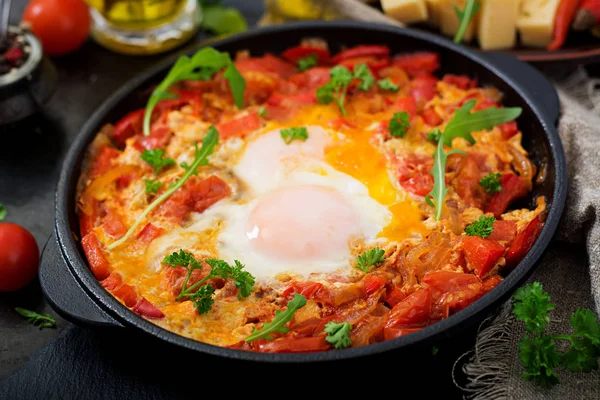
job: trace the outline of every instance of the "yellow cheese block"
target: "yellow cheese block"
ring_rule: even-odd
[[[506,49],[514,47],[516,40],[516,27],[520,0],[481,0],[481,7],[479,13],[479,17],[477,30],[477,34],[480,47],[484,50],[493,50]]]
[[[521,0],[517,22],[517,27],[519,34],[521,43],[525,46],[534,47],[545,47],[552,42],[553,38],[554,22],[557,9],[561,0]]]
[[[428,17],[427,7],[424,0],[381,0],[381,6],[385,14],[399,21],[407,24],[412,23],[426,21]]]
[[[425,0],[429,17],[427,21],[428,24],[435,27],[439,27],[441,22],[441,3],[443,3],[443,0]]]
[[[456,13],[454,6],[456,6],[460,9],[463,10],[465,6],[466,0],[440,0],[440,29],[442,33],[450,37],[454,37],[457,32],[460,25],[460,22]],[[478,15],[479,17],[479,12],[477,12],[468,26],[463,37],[463,42],[469,42],[474,38],[476,30]]]

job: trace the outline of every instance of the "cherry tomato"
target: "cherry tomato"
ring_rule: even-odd
[[[65,55],[72,52],[80,47],[87,38],[90,30],[91,22],[89,8],[83,0],[31,0],[27,5],[24,11],[23,17],[23,21],[29,23],[34,34],[38,37],[42,44],[43,49],[46,54],[53,56]]]
[[[36,241],[33,235],[27,230],[18,224],[4,222],[0,224],[0,292],[10,292],[18,290],[24,287],[32,281],[37,274],[39,263],[39,249]]]

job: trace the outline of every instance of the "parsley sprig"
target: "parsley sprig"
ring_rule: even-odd
[[[54,328],[56,325],[56,321],[50,314],[46,313],[40,314],[36,312],[27,309],[16,307],[15,310],[18,314],[26,318],[32,324],[38,326],[40,330],[44,328]]]
[[[157,194],[159,190],[162,185],[162,183],[158,180],[144,179],[145,185],[145,192],[148,194]]]
[[[481,187],[482,187],[489,193],[496,193],[502,190],[500,179],[502,175],[499,173],[490,173],[482,178],[479,183]]]
[[[350,336],[350,333],[353,327],[349,322],[338,323],[331,321],[326,324],[325,327],[324,332],[327,333],[325,340],[333,345],[333,347],[337,349],[350,347],[352,343]]]
[[[310,68],[318,65],[318,60],[316,54],[311,54],[303,58],[301,58],[297,60],[297,67],[300,72],[302,72]]]
[[[6,218],[7,212],[7,211],[6,207],[2,204],[0,202],[0,221],[2,221]]]
[[[150,133],[150,125],[152,113],[159,101],[167,99],[177,98],[176,94],[169,92],[169,88],[176,83],[185,80],[210,80],[214,74],[221,70],[225,70],[223,75],[228,81],[236,105],[239,109],[243,108],[244,94],[246,84],[244,79],[233,63],[228,53],[220,52],[211,47],[204,47],[195,53],[192,57],[184,56],[179,57],[166,76],[163,80],[153,91],[148,101],[144,115],[143,128],[144,135],[148,136]]]
[[[497,108],[493,107],[483,110],[471,112],[477,101],[473,99],[467,102],[459,109],[455,111],[454,115],[440,136],[434,156],[434,165],[431,173],[434,178],[434,186],[431,192],[425,198],[426,202],[431,206],[436,208],[435,213],[436,220],[440,220],[445,197],[448,191],[445,182],[445,173],[447,157],[451,154],[458,154],[467,155],[463,152],[455,149],[447,153],[443,146],[452,146],[452,139],[460,137],[472,144],[476,142],[470,133],[474,132],[491,129],[495,126],[515,119],[521,114],[522,109],[518,107],[510,108]]]
[[[182,286],[180,293],[175,300],[181,300],[186,297],[193,302],[199,314],[205,314],[210,310],[214,302],[213,297],[215,290],[211,285],[205,283],[211,278],[233,279],[235,285],[238,289],[238,298],[241,299],[250,295],[254,288],[255,278],[248,272],[244,270],[244,265],[235,259],[233,266],[222,260],[212,258],[203,260],[211,267],[210,273],[205,277],[192,285],[188,286],[189,280],[194,270],[203,268],[202,263],[195,258],[192,253],[180,249],[179,252],[175,252],[164,257],[163,262],[173,268],[180,267],[186,268],[187,274]]]
[[[197,174],[197,168],[208,164],[208,156],[213,153],[215,147],[218,142],[218,132],[214,126],[211,126],[202,142],[202,146],[199,150],[196,145],[195,158],[191,165],[187,167],[183,176],[179,178],[161,195],[152,201],[138,217],[132,226],[128,230],[124,236],[107,246],[109,250],[113,249],[128,240],[135,230],[152,211],[181,187],[192,175]]]
[[[377,85],[383,90],[394,92],[397,92],[400,88],[400,87],[392,82],[390,78],[387,78],[377,81]]]
[[[459,43],[461,42],[472,19],[481,6],[480,2],[477,0],[467,0],[465,6],[464,10],[460,10],[455,4],[454,9],[458,18],[460,22],[459,27],[454,38],[454,43]]]
[[[174,160],[165,156],[165,150],[158,148],[148,150],[144,150],[141,157],[144,161],[154,168],[156,176],[158,175],[162,169],[177,164]]]
[[[527,333],[520,343],[519,355],[525,370],[522,375],[526,379],[547,387],[559,383],[559,379],[556,369],[565,368],[574,372],[588,372],[598,369],[598,357],[600,357],[600,326],[597,315],[587,309],[577,309],[570,317],[570,323],[574,332],[567,334],[547,335],[545,331],[550,321],[549,312],[556,308],[548,293],[544,291],[542,285],[538,282],[533,282],[517,290],[514,296],[513,312],[517,319],[523,322]],[[569,348],[564,352],[559,352],[556,346],[557,341],[567,342]]]
[[[289,145],[295,140],[307,141],[308,137],[308,133],[306,127],[293,127],[286,129],[281,129],[280,134],[285,143]]]
[[[389,129],[390,135],[396,137],[400,137],[400,138],[404,137],[410,127],[410,114],[406,112],[395,112],[389,122]]]
[[[365,272],[368,272],[370,267],[383,263],[385,260],[384,256],[386,251],[377,247],[364,252],[357,257],[356,267]]]
[[[296,311],[306,305],[307,300],[305,296],[295,293],[293,299],[289,302],[285,311],[277,310],[272,321],[264,323],[262,327],[259,329],[254,328],[253,332],[244,340],[247,342],[253,341],[259,339],[274,340],[273,333],[288,333],[289,327],[285,325],[291,321]]]
[[[345,97],[349,86],[353,79],[358,79],[361,81],[357,87],[365,92],[371,88],[375,81],[373,76],[366,64],[359,64],[354,67],[354,72],[343,66],[339,66],[333,67],[330,71],[330,81],[323,86],[317,89],[316,94],[317,99],[320,104],[328,104],[335,100],[343,116],[346,116],[345,104]]]
[[[482,238],[489,237],[493,232],[493,225],[496,220],[496,218],[492,216],[487,217],[482,215],[478,220],[467,226],[466,225],[465,231],[466,235],[471,236],[478,236]]]

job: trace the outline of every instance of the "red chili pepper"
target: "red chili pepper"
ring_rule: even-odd
[[[581,31],[586,30],[591,28],[595,25],[600,23],[600,0],[583,0],[581,6],[577,12],[573,21],[572,28],[577,31]]]
[[[554,26],[554,40],[547,48],[548,50],[553,51],[560,49],[563,45],[565,41],[573,20],[582,0],[561,0],[556,14]]]

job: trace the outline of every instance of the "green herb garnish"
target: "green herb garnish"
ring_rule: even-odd
[[[522,375],[524,379],[533,381],[542,386],[548,387],[559,383],[559,378],[555,370],[559,368],[565,368],[573,372],[588,372],[598,369],[598,357],[600,357],[600,326],[597,315],[589,309],[578,309],[571,314],[570,321],[573,330],[572,334],[565,334],[547,335],[545,331],[550,321],[549,313],[556,307],[551,301],[549,294],[544,291],[542,285],[538,282],[533,282],[517,290],[514,296],[513,312],[517,319],[525,323],[526,334],[519,344],[519,354],[521,362],[525,370]],[[565,341],[568,346],[565,352],[559,352],[554,343],[558,341]]]
[[[377,247],[364,252],[357,257],[357,262],[356,267],[360,269],[365,272],[368,272],[370,267],[376,265],[383,263],[385,259],[384,260],[385,251]]]
[[[264,106],[260,106],[257,113],[258,117],[262,117],[266,115],[267,113],[267,111],[265,107]]]
[[[369,68],[366,64],[362,63],[357,65],[354,69],[354,78],[362,81],[358,84],[358,88],[363,91],[368,91],[372,87],[375,82],[375,79],[371,72]]]
[[[154,89],[147,104],[144,116],[143,127],[144,135],[148,136],[150,133],[150,125],[152,113],[159,101],[166,99],[178,98],[176,94],[169,92],[169,88],[176,83],[185,80],[210,80],[214,74],[223,69],[225,69],[223,76],[227,79],[236,104],[239,109],[243,108],[245,85],[245,80],[239,72],[232,61],[228,53],[220,52],[211,47],[205,47],[196,52],[191,58],[187,56],[180,56],[161,83]]]
[[[162,183],[158,180],[144,179],[145,185],[145,192],[148,194],[157,194],[159,189],[162,185]]]
[[[289,302],[285,311],[278,310],[275,312],[275,316],[271,322],[267,322],[259,329],[254,328],[253,332],[244,340],[247,342],[253,341],[259,339],[273,340],[274,339],[271,335],[274,333],[286,333],[289,331],[289,327],[284,325],[291,321],[296,311],[301,308],[306,304],[307,300],[305,296],[295,293],[293,299]]]
[[[502,190],[500,179],[502,175],[499,173],[490,173],[481,179],[479,183],[481,187],[482,187],[489,193],[496,193]]]
[[[286,129],[281,129],[280,134],[285,143],[289,145],[292,141],[297,140],[306,141],[308,138],[308,133],[306,127],[293,127]]]
[[[467,0],[465,6],[464,10],[460,10],[455,4],[454,9],[458,18],[460,22],[459,27],[456,34],[454,38],[454,43],[459,43],[461,42],[472,19],[481,6],[480,2],[476,0]]]
[[[176,164],[174,160],[170,158],[164,157],[165,151],[159,148],[149,150],[145,149],[141,155],[141,158],[155,169],[155,173],[157,176],[162,169],[172,165]]]
[[[208,164],[207,158],[214,150],[214,148],[218,142],[218,131],[212,126],[211,126],[202,142],[202,146],[199,150],[196,145],[195,159],[186,171],[183,176],[179,178],[160,196],[155,199],[138,217],[123,237],[107,246],[108,250],[113,249],[128,240],[135,230],[148,215],[159,205],[168,198],[184,184],[192,175],[197,173],[197,168]]]
[[[389,122],[389,131],[391,136],[403,138],[410,127],[410,114],[406,112],[395,112]]]
[[[318,60],[316,55],[315,54],[311,54],[303,58],[298,59],[297,62],[297,66],[298,70],[302,72],[310,68],[318,65]]]
[[[400,89],[400,87],[392,82],[390,78],[384,78],[386,79],[379,80],[377,83],[379,87],[383,90],[389,91],[396,92]]]
[[[350,336],[350,333],[352,329],[352,324],[348,323],[349,322],[338,323],[331,321],[326,324],[324,331],[326,334],[327,332],[326,341],[330,343],[337,349],[350,347],[352,344]]]
[[[7,210],[5,206],[4,205],[0,203],[0,221],[2,221],[6,218],[7,214]]]
[[[427,139],[436,143],[438,142],[442,133],[441,132],[439,129],[440,128],[435,128],[427,134]]]
[[[179,251],[166,256],[163,260],[164,263],[174,268],[179,267],[184,267],[187,271],[187,275],[182,286],[180,293],[175,300],[181,300],[187,296],[193,302],[199,314],[207,313],[211,308],[214,301],[212,296],[215,290],[211,285],[206,283],[211,278],[233,279],[235,285],[238,290],[238,298],[241,299],[250,295],[254,288],[255,279],[250,273],[244,270],[244,265],[235,259],[233,266],[222,260],[216,259],[208,259],[204,260],[211,268],[210,273],[205,277],[192,285],[188,287],[188,283],[193,271],[198,269],[202,269],[202,262],[199,261],[190,253],[180,249]]]
[[[22,308],[16,306],[15,310],[18,314],[26,318],[32,324],[38,326],[40,330],[44,328],[54,328],[56,325],[56,321],[50,314],[46,313],[40,314],[36,312]]]
[[[345,104],[345,98],[348,86],[354,78],[361,81],[358,86],[360,90],[367,90],[374,84],[374,78],[366,64],[359,64],[354,67],[354,73],[344,66],[339,66],[333,67],[330,71],[331,80],[323,86],[317,89],[316,93],[317,101],[321,104],[328,104],[335,100],[343,116],[346,116]]]
[[[492,216],[488,217],[482,215],[480,218],[471,224],[466,227],[465,230],[466,235],[471,236],[478,236],[482,238],[488,237],[492,234],[493,230],[493,225],[496,220],[496,218]]]

